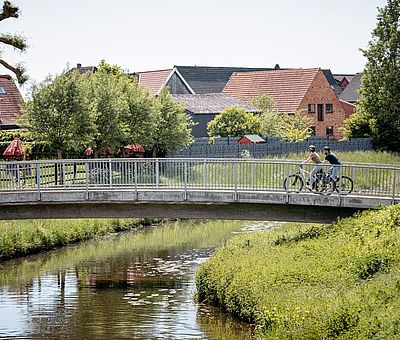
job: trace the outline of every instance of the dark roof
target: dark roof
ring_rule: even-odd
[[[330,69],[326,69],[322,70],[329,84],[334,91],[337,96],[338,96],[341,94],[342,90],[339,86],[337,81],[332,73]]]
[[[0,87],[4,89],[0,95],[0,125],[5,126],[15,126],[17,118],[21,115],[21,107],[23,100],[21,95],[11,76],[7,75],[0,75]]]
[[[350,82],[354,76],[354,74],[333,74],[334,77],[337,81],[339,84],[345,77],[349,83]]]
[[[340,99],[347,102],[352,103],[353,103],[357,102],[361,95],[358,91],[360,90],[361,82],[361,73],[357,73],[352,79],[350,82],[340,95],[339,98]]]
[[[221,112],[228,107],[240,107],[244,109],[248,112],[252,112],[255,113],[260,111],[252,106],[247,104],[240,100],[223,93],[216,93],[214,94],[177,94],[173,95],[176,101],[184,105],[187,110],[195,114],[217,114]]]
[[[97,71],[99,69],[95,66],[82,66],[82,65],[78,63],[76,67],[68,71],[69,72],[71,72],[75,70],[78,70],[80,74],[83,74],[87,72],[93,72],[93,73]]]
[[[196,94],[215,93],[221,93],[229,80],[229,79],[234,72],[243,72],[264,71],[278,69],[280,65],[276,65],[275,68],[257,68],[235,67],[217,67],[195,66],[175,66],[175,67]]]

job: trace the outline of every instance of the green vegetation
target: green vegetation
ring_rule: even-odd
[[[359,103],[358,108],[362,114],[367,118],[363,119],[371,122],[371,129],[375,147],[382,149],[395,151],[399,150],[400,144],[400,109],[398,104],[400,101],[400,74],[399,70],[400,60],[400,0],[388,0],[386,6],[380,9],[377,18],[377,25],[372,34],[372,38],[367,49],[363,53],[367,59],[367,63],[361,79],[361,92],[362,96]]]
[[[219,114],[212,120],[208,123],[207,127],[208,133],[210,137],[240,137],[249,134],[258,134],[260,131],[260,126],[261,122],[259,117],[256,116],[251,113],[247,112],[242,108],[236,107],[229,107]]]
[[[27,47],[26,39],[18,34],[0,33],[0,46],[2,47],[5,45],[13,48],[18,51],[22,52],[26,51]],[[22,84],[26,82],[28,78],[26,74],[26,70],[22,64],[14,65],[9,64],[8,62],[1,58],[0,59],[0,64],[15,74],[19,83]],[[0,13],[0,21],[11,18],[18,18],[20,13],[18,7],[13,4],[9,1],[4,1],[3,4],[2,10]]]
[[[259,134],[266,136],[276,136],[281,138],[282,140],[292,142],[300,142],[305,140],[310,137],[312,132],[311,127],[313,124],[313,119],[306,116],[303,111],[298,111],[293,114],[279,113],[276,108],[276,105],[272,97],[265,95],[261,95],[254,98],[252,102],[252,105],[261,110],[260,120],[261,122]]]
[[[21,221],[0,221],[0,261],[6,259],[19,256],[23,256],[34,253],[59,247],[98,236],[121,231],[138,229],[142,226],[151,224],[152,220],[120,220],[93,219],[89,220],[43,220]]]
[[[244,235],[232,239],[198,270],[196,280],[199,301],[219,306],[244,320],[257,323],[260,336],[269,339],[326,339],[330,338],[351,339],[381,339],[398,338],[400,334],[400,254],[398,250],[400,246],[400,206],[391,206],[374,211],[368,211],[347,219],[341,220],[331,225],[301,225],[289,224],[269,232]]]
[[[112,66],[101,60],[97,72],[88,72],[81,76],[77,70],[65,72],[55,77],[50,77],[40,84],[32,88],[31,98],[25,106],[23,115],[19,123],[30,131],[35,141],[46,141],[52,151],[56,153],[58,158],[73,155],[77,153],[82,157],[85,149],[90,146],[94,151],[94,157],[115,154],[124,146],[135,143],[141,144],[147,150],[153,150],[163,153],[176,150],[192,143],[192,137],[190,128],[193,124],[182,105],[176,103],[166,88],[162,90],[158,97],[151,96],[148,91],[141,87],[135,77],[130,77],[122,72],[118,66]]]

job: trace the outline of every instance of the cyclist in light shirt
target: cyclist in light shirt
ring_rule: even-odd
[[[313,185],[315,181],[316,174],[323,169],[323,162],[322,162],[320,157],[319,156],[316,152],[316,148],[313,144],[309,146],[309,151],[310,153],[308,158],[302,163],[314,163],[315,165],[313,169],[310,173],[309,175],[309,179],[307,182],[307,186],[309,186],[313,187]]]

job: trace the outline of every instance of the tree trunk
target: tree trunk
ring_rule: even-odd
[[[152,156],[153,158],[157,158],[157,146],[154,146],[152,152]]]
[[[56,153],[57,151],[57,159],[62,159],[62,150],[61,149],[57,149]]]

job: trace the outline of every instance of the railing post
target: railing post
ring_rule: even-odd
[[[41,201],[41,182],[40,169],[40,165],[38,164],[36,164],[36,172],[37,184],[38,200],[39,201]]]
[[[204,159],[203,162],[203,189],[206,189],[207,183],[207,174],[206,170],[207,168],[206,159]]]
[[[236,161],[236,166],[234,167],[235,171],[234,174],[235,190],[234,197],[234,201],[238,201],[238,174],[239,160]]]
[[[186,202],[187,198],[187,160],[185,160],[184,163],[184,199]]]
[[[392,204],[395,204],[396,195],[397,177],[397,171],[394,167],[393,172],[394,170],[393,179],[393,187],[392,200]]]
[[[287,181],[286,186],[286,202],[284,203],[288,204],[289,202],[289,184]],[[286,165],[286,172],[285,170],[286,174],[286,175],[284,179],[284,181],[287,177],[288,178],[290,170],[290,163],[287,162]]]
[[[108,164],[109,172],[109,186],[112,187],[112,161],[110,157]]]
[[[254,160],[252,160],[251,163],[251,187],[253,191],[254,189],[255,184],[254,181],[254,169],[255,163],[254,165]]]
[[[17,163],[17,167],[16,169],[17,173],[16,175],[17,189],[20,189],[20,165],[21,164]]]
[[[138,168],[138,163],[135,159],[134,164],[134,184],[135,196],[135,200],[138,200],[138,174],[137,176]]]
[[[339,165],[339,177],[337,183],[334,183],[340,187],[338,187],[336,186],[338,193],[338,205],[340,206],[342,205],[341,196],[341,189],[342,177],[342,173],[343,169],[341,165]]]
[[[85,178],[86,200],[89,200],[89,164],[88,160],[85,164]]]
[[[160,180],[159,165],[159,159],[156,159],[155,167],[156,173],[156,187],[159,188]]]

